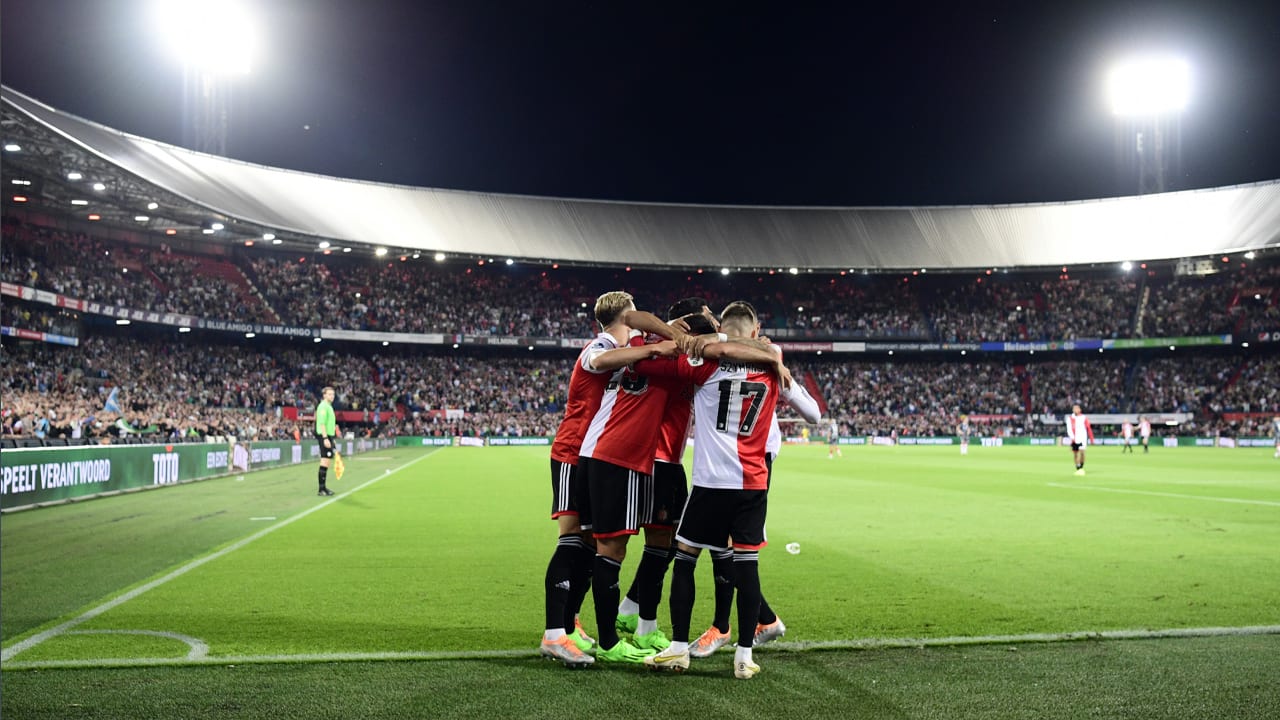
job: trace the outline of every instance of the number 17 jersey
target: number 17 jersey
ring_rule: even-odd
[[[701,361],[682,356],[673,360],[657,359],[636,363],[636,370],[642,374],[676,378],[696,385],[693,406],[695,428],[692,484],[699,487],[723,489],[768,490],[769,471],[765,461],[766,444],[778,397],[778,380],[770,368],[727,361]]]

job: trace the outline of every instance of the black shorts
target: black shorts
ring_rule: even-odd
[[[1082,449],[1082,444],[1077,442],[1072,442],[1070,446],[1073,452],[1078,451]]]
[[[654,474],[649,476],[648,491],[642,491],[642,502],[641,527],[673,529],[679,524],[688,495],[688,485],[684,465],[677,463],[671,463],[656,461],[654,465]]]
[[[329,459],[334,457],[335,450],[337,449],[337,441],[336,437],[331,436],[328,438],[330,442],[328,448],[326,448],[324,442],[325,436],[317,435],[316,438],[319,444],[320,453],[321,459]]]
[[[580,478],[579,486],[583,491],[579,498],[579,506],[590,510],[590,528],[594,537],[604,538],[639,534],[642,490],[651,482],[650,477],[630,469],[591,458],[580,457],[578,466]]]
[[[717,489],[693,486],[677,534],[678,541],[691,546],[716,550],[727,549],[727,544],[732,536],[732,547],[741,550],[757,550],[767,545],[765,530],[768,490]]]
[[[580,525],[585,524],[588,529],[590,525],[590,513],[583,514],[578,501],[581,495],[580,476],[577,466],[551,459],[551,482],[553,493],[551,516],[554,520],[563,515],[578,516]]]

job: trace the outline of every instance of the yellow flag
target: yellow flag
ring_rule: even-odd
[[[334,464],[335,478],[341,479],[345,470],[345,465],[341,455],[335,448],[334,459]]]

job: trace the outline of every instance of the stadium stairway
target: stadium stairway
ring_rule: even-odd
[[[819,407],[820,413],[825,417],[828,413],[828,405],[822,393],[819,385],[813,373],[809,371],[804,371],[802,381],[806,389],[817,402]]]
[[[199,263],[195,272],[200,275],[221,280],[233,289],[238,297],[247,305],[259,305],[265,308],[274,322],[280,323],[278,314],[268,304],[240,267],[232,263],[202,256],[197,258]]]

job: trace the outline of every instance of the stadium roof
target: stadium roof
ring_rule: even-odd
[[[1280,246],[1280,181],[1215,189],[1067,203],[993,206],[852,208],[728,206],[633,203],[492,194],[388,185],[295,172],[216,157],[134,136],[64,113],[6,87],[2,91],[4,142],[18,144],[22,150],[5,153],[6,177],[38,177],[31,199],[64,213],[85,209],[119,225],[159,233],[171,228],[196,238],[215,221],[226,226],[212,240],[246,240],[272,233],[298,247],[313,249],[324,239],[337,245],[385,247],[395,254],[405,250],[575,263],[691,267],[861,269],[1033,267],[1192,257]],[[72,207],[73,199],[90,199],[92,207]],[[93,181],[106,185],[101,191],[86,190]]]

